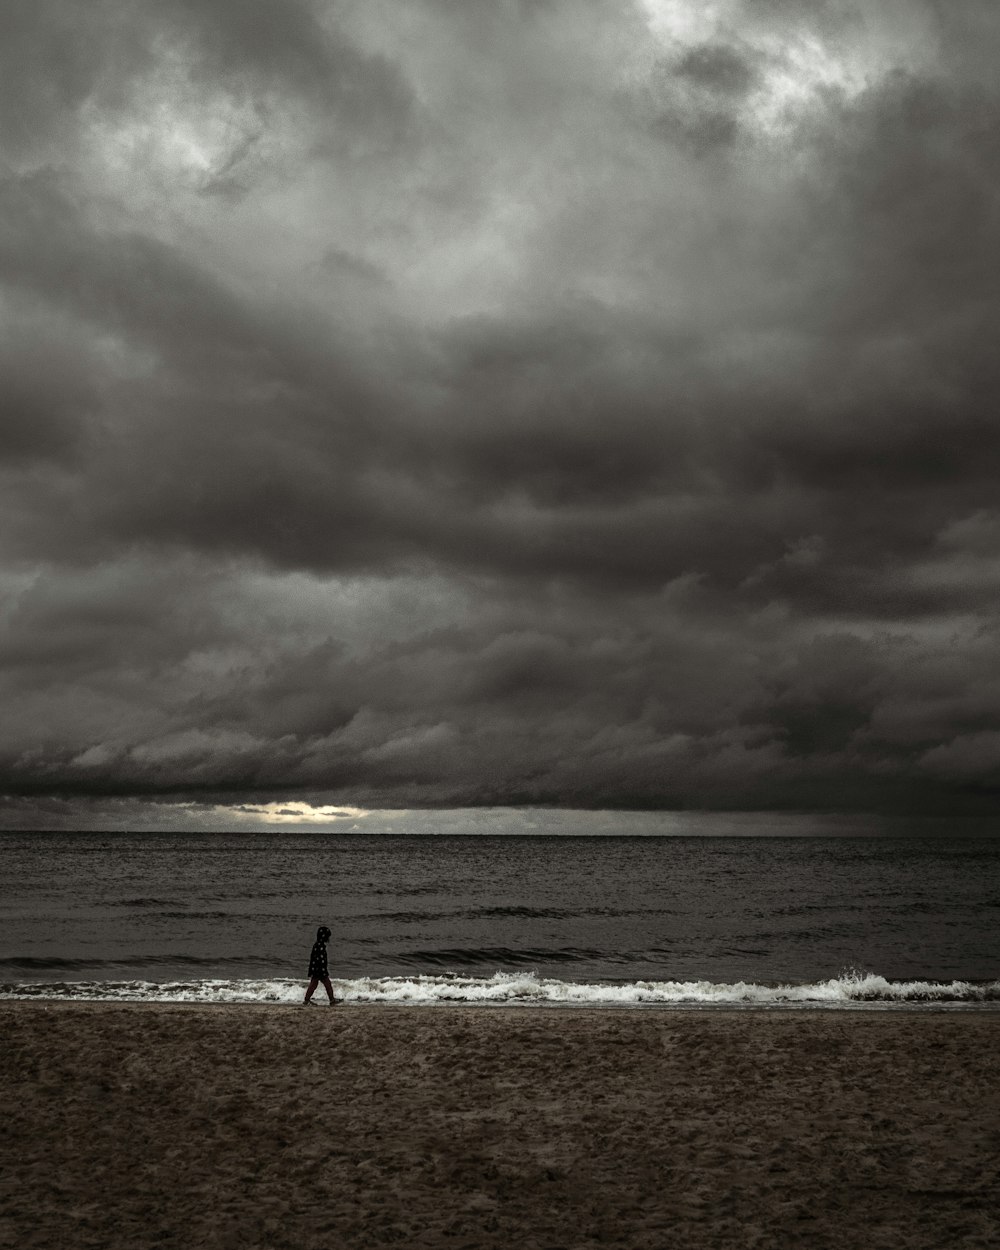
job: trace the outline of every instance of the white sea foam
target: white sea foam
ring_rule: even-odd
[[[333,981],[336,996],[346,1003],[391,1003],[430,1006],[437,1004],[487,1004],[565,1006],[728,1006],[781,1007],[805,1006],[850,1007],[868,1004],[897,1005],[928,1003],[1000,1004],[1000,982],[891,981],[872,973],[846,973],[826,981],[804,984],[767,985],[743,982],[730,983],[661,981],[588,984],[539,977],[532,972],[498,973],[492,976],[428,975],[409,977],[371,977]],[[284,979],[205,979],[188,981],[107,981],[7,984],[0,986],[0,999],[57,999],[61,1000],[214,1003],[300,1003],[303,991],[303,982]]]

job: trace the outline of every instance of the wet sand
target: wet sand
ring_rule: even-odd
[[[903,1013],[569,1010],[462,1008],[112,1005],[0,1003],[3,1109],[0,1125],[0,1246],[26,1248],[262,1247],[302,1250],[384,1246],[527,1249],[621,1246],[636,1250],[801,1246],[821,1250],[993,1247],[999,1246],[1000,1110],[1000,1013],[928,1012]]]

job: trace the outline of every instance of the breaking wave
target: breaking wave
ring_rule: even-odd
[[[468,975],[422,975],[410,977],[367,977],[333,981],[336,996],[347,1004],[564,1006],[569,1007],[814,1007],[911,1006],[925,1004],[1000,1005],[1000,981],[980,982],[891,981],[872,973],[846,973],[826,981],[807,984],[768,985],[742,982],[730,983],[659,981],[586,984],[541,977],[527,971],[480,977]],[[203,980],[156,982],[142,980],[0,984],[0,1000],[36,999],[165,1003],[300,1003],[304,982],[285,979]]]

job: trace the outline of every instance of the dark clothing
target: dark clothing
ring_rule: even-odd
[[[312,947],[309,961],[308,978],[317,978],[321,980],[328,977],[327,951],[325,943],[318,941]]]

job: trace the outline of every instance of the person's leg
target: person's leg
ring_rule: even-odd
[[[319,982],[318,977],[313,977],[309,982],[305,994],[304,1003],[308,1004]]]
[[[334,1001],[334,996],[330,978],[328,976],[321,979],[326,990],[330,1004],[332,1005]]]

